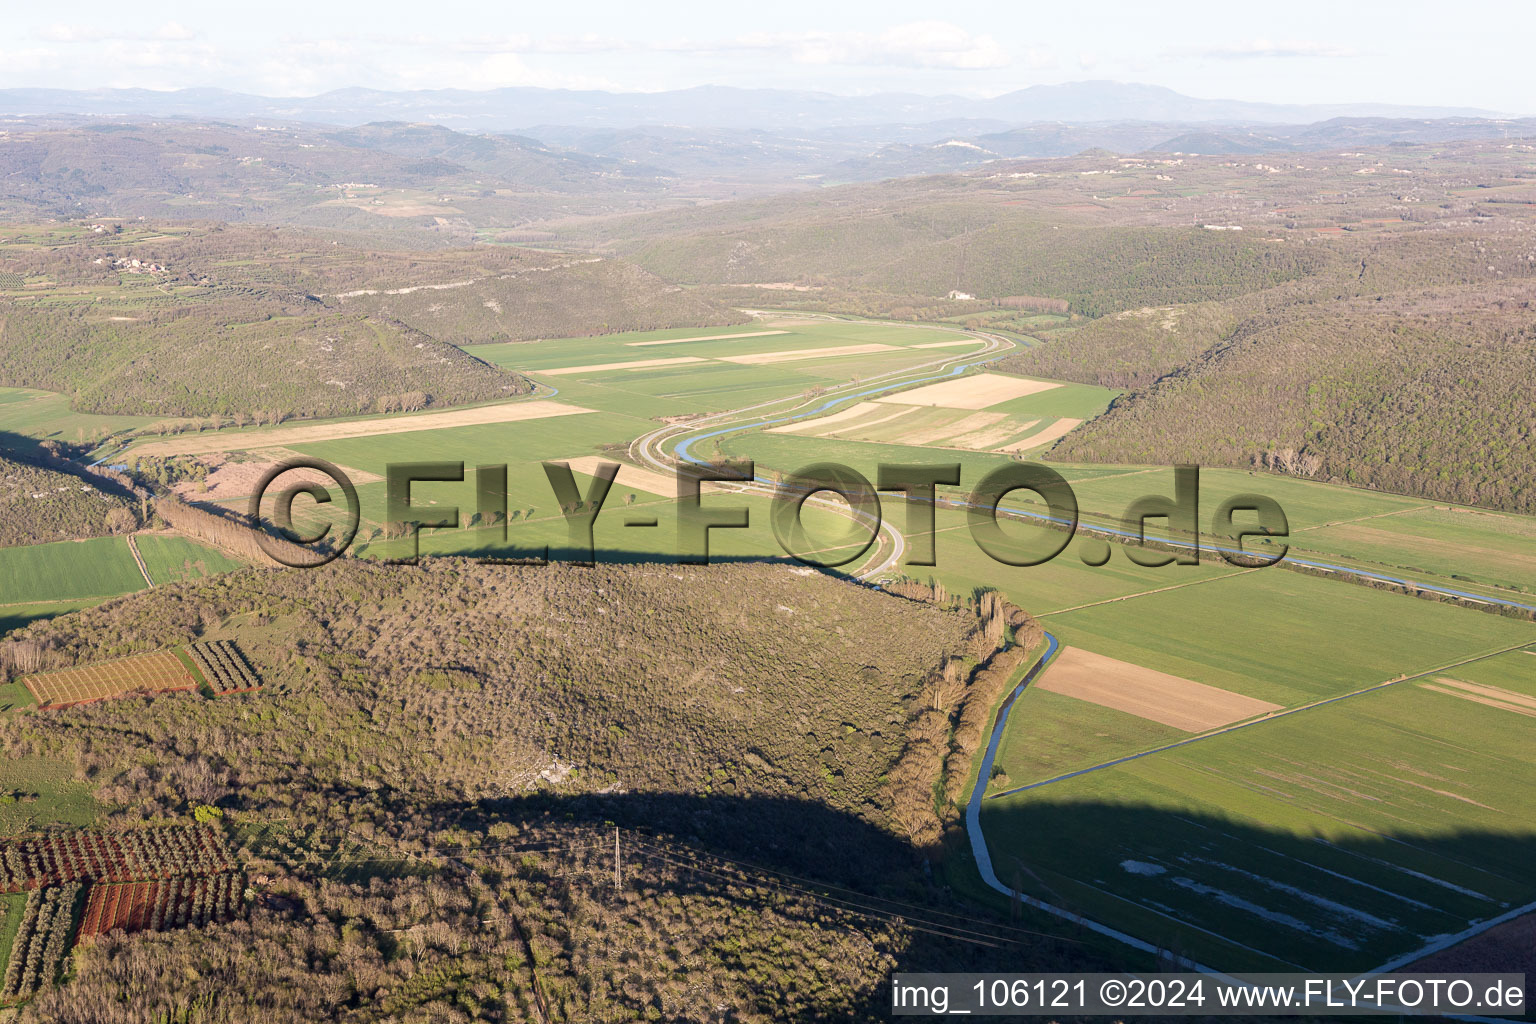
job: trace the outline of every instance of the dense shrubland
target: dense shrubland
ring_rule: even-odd
[[[1445,500],[1536,512],[1536,462],[1530,455],[1536,423],[1536,339],[1530,314],[1521,307],[1502,312],[1484,306],[1476,295],[1448,296],[1391,313],[1373,302],[1356,302],[1246,320],[1227,340],[1153,384],[1118,400],[1109,412],[1058,444],[1051,457],[1074,460],[1247,465]]]
[[[1022,350],[994,364],[996,369],[1012,373],[1072,381],[1119,389],[1144,387],[1195,358],[1220,341],[1223,334],[1234,326],[1235,319],[1221,304],[1207,303],[1190,306],[1151,307],[1114,313],[1085,324],[1050,333],[1049,344]]]
[[[768,564],[685,570],[655,566],[613,569],[487,567],[449,559],[413,568],[339,563],[314,571],[251,570],[168,587],[32,627],[0,645],[0,664],[20,656],[56,667],[232,633],[268,687],[258,701],[130,700],[6,723],[16,747],[76,760],[119,802],[145,815],[177,812],[190,797],[176,790],[184,769],[208,778],[198,801],[237,793],[244,806],[321,808],[346,794],[359,818],[390,811],[378,784],[405,785],[443,800],[481,799],[557,781],[562,789],[650,789],[808,797],[880,818],[879,781],[902,745],[908,709],[931,672],[949,658],[977,659],[988,652],[971,612],[919,605]],[[110,739],[132,733],[182,752],[147,773],[123,772],[131,748]],[[241,726],[258,707],[280,712],[280,722],[315,725],[255,733]],[[72,738],[108,726],[113,728],[82,747]]]
[[[100,536],[131,531],[139,525],[137,502],[104,489],[101,481],[0,456],[0,547],[43,543],[60,540]]]
[[[180,819],[205,806],[222,810],[261,894],[247,921],[84,946],[68,988],[40,996],[24,1019],[140,1022],[173,1011],[188,1021],[606,1019],[846,1020],[880,1014],[879,981],[899,966],[976,970],[1029,952],[1052,964],[1083,955],[1050,939],[1007,933],[981,946],[904,920],[959,910],[972,927],[981,911],[957,907],[925,879],[921,856],[936,857],[991,709],[1039,636],[1029,619],[990,593],[962,599],[912,586],[890,596],[784,564],[519,568],[431,558],[414,568],[341,562],[317,571],[249,570],[165,587],[30,627],[0,645],[0,665],[65,665],[180,643],[236,636],[267,685],[257,694],[208,700],[192,694],[19,714],[0,723],[6,750],[74,762],[115,821]],[[608,821],[624,829],[623,884],[614,890]],[[813,896],[823,883],[857,889],[863,911]],[[790,883],[759,868],[788,871],[804,881]]]
[[[259,299],[229,298],[144,315],[129,322],[105,321],[82,310],[13,306],[0,312],[0,384],[64,392],[81,411],[176,416],[225,416],[278,421],[290,417],[334,416],[375,411],[381,397],[421,391],[434,406],[512,397],[532,389],[526,378],[490,366],[396,321],[354,313],[278,307]]]
[[[459,830],[454,846],[417,855],[394,853],[376,845],[360,848],[354,878],[314,878],[291,858],[260,850],[250,860],[264,890],[244,921],[126,938],[110,935],[79,949],[69,985],[43,994],[22,1013],[21,1021],[63,1024],[143,1024],[171,1017],[189,1024],[286,1024],[291,1021],[568,1021],[578,1024],[623,1020],[763,1022],[881,1020],[887,1016],[882,983],[894,969],[981,970],[1026,961],[1036,967],[1096,966],[1077,945],[988,922],[996,938],[984,946],[953,936],[980,921],[942,917],[945,911],[867,898],[850,907],[775,876],[697,853],[673,839],[624,831],[621,850],[622,883],[614,885],[613,829],[564,821],[554,813],[530,822],[495,822]]]
[[[427,252],[381,249],[364,237],[241,225],[182,227],[155,236],[136,231],[61,237],[54,246],[0,247],[0,271],[31,284],[0,299],[0,386],[27,386],[66,393],[81,411],[151,415],[217,425],[455,405],[513,397],[532,389],[526,378],[487,364],[456,347],[463,344],[740,322],[744,316],[619,260],[495,247]]]

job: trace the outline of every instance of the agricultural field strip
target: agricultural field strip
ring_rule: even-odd
[[[633,370],[698,363],[709,361],[701,357],[689,356],[682,357],[649,359],[569,366],[524,371],[528,373],[550,376],[570,375],[617,370]]]
[[[1058,615],[1161,593],[1213,582],[1260,571],[1260,568],[1247,568],[1216,576],[1110,598],[1071,607],[1035,613],[1036,618]],[[956,527],[945,530],[959,529]]]
[[[992,866],[988,845],[980,823],[981,800],[1006,727],[1009,714],[1018,697],[1046,669],[1060,646],[1055,636],[1046,631],[1047,650],[1028,668],[1014,688],[1004,697],[994,717],[988,744],[982,752],[979,768],[966,802],[966,830],[978,872],[987,886],[1032,907],[1069,920],[1130,947],[1161,956],[1166,951],[1138,937],[1086,917],[1077,911],[1046,902],[1003,885]],[[1453,935],[1442,936],[1425,947],[1397,957],[1373,969],[1377,972],[1395,971],[1426,956],[1536,910],[1535,901],[1473,926]],[[1272,719],[1268,718],[1237,724],[1207,735],[1191,738],[1061,777],[1067,778],[1128,761]],[[1531,643],[1465,659],[1446,668],[1460,667],[1515,651],[1536,655]],[[1231,980],[1224,972],[1189,960],[1186,965],[1217,978]],[[1184,925],[1213,936],[1223,942],[1245,949],[1251,948],[1182,921]],[[994,795],[994,799],[1059,780],[1050,780]],[[1416,675],[1368,688],[1363,693],[1421,677]],[[1162,917],[1170,917],[1157,909],[1133,904],[1143,911]],[[1093,890],[1121,902],[1130,902],[1089,884]],[[1321,701],[1307,707],[1335,702],[1354,693]],[[1273,955],[1250,949],[1274,960]],[[1270,717],[1279,718],[1292,712],[1286,712]],[[1436,668],[1423,675],[1445,670]]]
[[[1042,446],[1060,439],[1082,424],[1083,420],[1066,417],[1062,417],[1055,420],[1042,429],[1018,442],[997,450],[1005,452],[1021,452]]]
[[[1193,734],[1283,709],[1280,705],[1103,655],[1075,646],[1063,646],[1053,663],[1053,671],[1042,675],[1035,685],[1036,689],[1087,702]]]
[[[1253,727],[1405,683],[1416,682],[1432,676],[1508,653],[1529,650],[1536,642],[1528,641],[1475,655],[1409,675],[1405,675],[1341,694],[1315,700],[1256,719],[1241,722],[1100,763],[1047,779],[1017,787],[992,795],[987,799],[1000,799],[1148,757],[1242,729]]]
[[[958,409],[980,410],[1005,402],[1061,387],[1059,383],[988,373],[981,373],[929,385],[875,399],[879,402],[904,405],[931,406]]]
[[[165,456],[200,454],[291,446],[325,441],[434,430],[453,427],[508,423],[593,412],[595,410],[543,398],[531,401],[511,402],[452,411],[383,419],[377,418],[223,434],[195,440],[154,442],[135,448],[135,454]]]
[[[1023,674],[1020,680],[1003,699],[998,710],[994,714],[992,730],[979,762],[979,767],[965,806],[966,830],[977,872],[988,887],[1033,908],[1073,922],[1079,926],[1145,953],[1161,957],[1165,951],[1141,938],[1098,922],[1067,908],[1049,903],[1005,885],[996,875],[987,842],[980,823],[980,812],[988,779],[1011,711],[1019,695],[1044,671],[1059,648],[1058,639],[1048,631],[1044,635],[1048,647]],[[1224,974],[1204,965],[1190,962],[1188,966],[1218,978],[1226,978]]]
[[[671,339],[662,339],[625,343],[627,347],[644,347],[669,345],[708,341],[741,339],[790,334],[791,331],[779,329],[729,334],[721,334]]]
[[[718,357],[720,361],[744,365],[761,365],[804,360],[868,354],[878,352],[897,352],[903,347],[876,343],[867,343],[841,346],[762,353],[750,355]]]
[[[1353,518],[1318,524],[1313,526],[1291,529],[1291,534],[1295,534],[1332,527],[1405,514],[1435,508],[1433,504],[1413,506]]]

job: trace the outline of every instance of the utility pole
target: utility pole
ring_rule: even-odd
[[[615,895],[622,886],[622,876],[620,847],[619,828],[615,825],[614,834],[614,873]]]

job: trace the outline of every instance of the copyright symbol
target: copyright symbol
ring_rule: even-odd
[[[247,513],[248,524],[254,532],[257,544],[268,557],[285,566],[295,568],[314,568],[325,565],[341,555],[352,543],[360,524],[360,503],[354,486],[349,478],[335,465],[317,458],[300,457],[285,460],[273,466],[263,475],[251,497]],[[340,487],[347,501],[348,509],[345,524],[334,542],[326,544],[335,524],[327,523],[312,535],[299,534],[294,528],[292,520],[292,502],[300,494],[306,494],[319,505],[329,504],[333,498],[328,488],[310,478],[274,493],[275,504],[270,531],[261,516],[261,504],[277,478],[296,470],[309,470],[323,474]]]
[[[1107,1006],[1118,1006],[1124,1003],[1127,997],[1127,986],[1121,981],[1110,979],[1102,984],[1100,990],[1100,1001]]]

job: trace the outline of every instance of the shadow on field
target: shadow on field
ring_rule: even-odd
[[[1353,825],[1341,816],[1371,800],[1339,790],[1337,828],[1327,837],[1259,827],[1245,822],[1181,810],[1090,801],[1051,802],[1042,795],[985,802],[981,819],[998,879],[1035,897],[1221,969],[1365,971],[1422,948],[1434,937],[1458,934],[1475,922],[1492,920],[1536,900],[1536,823],[1511,821],[1509,832],[1455,831],[1434,834],[1433,816],[1426,810],[1419,834],[1388,834]],[[1499,951],[1486,939],[1469,969],[1536,971],[1536,952],[1529,947]],[[1304,778],[1270,782],[1270,797],[1308,785]],[[1424,780],[1428,784],[1453,790],[1455,780]]]
[[[641,792],[574,796],[540,795],[432,808],[431,819],[480,832],[502,821],[536,827],[620,827],[626,865],[658,862],[677,875],[666,888],[734,901],[764,912],[787,913],[776,886],[816,891],[836,901],[828,910],[862,908],[888,920],[897,914],[913,925],[887,950],[896,972],[997,971],[1067,972],[1171,969],[1177,956],[1231,971],[1348,971],[1369,969],[1426,944],[1427,937],[1460,932],[1472,922],[1496,918],[1536,898],[1536,835],[1463,832],[1428,838],[1359,834],[1357,839],[1327,841],[1200,815],[1101,803],[1034,803],[990,808],[984,818],[999,875],[1025,893],[1157,945],[1168,958],[1142,953],[1001,895],[988,899],[953,892],[934,879],[971,872],[963,834],[948,837],[949,864],[940,872],[907,843],[884,829],[810,799]],[[1518,931],[1498,931],[1451,949],[1412,969],[1536,972],[1532,949]],[[882,1013],[889,979],[882,980],[861,1013]]]

